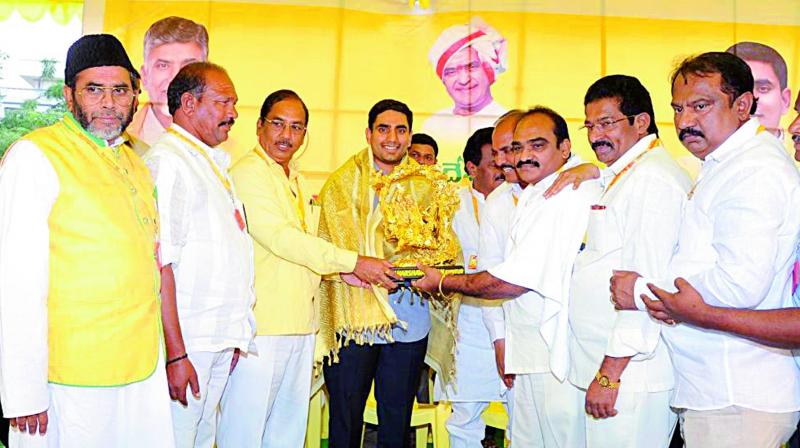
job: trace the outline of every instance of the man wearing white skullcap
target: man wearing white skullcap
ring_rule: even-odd
[[[438,111],[424,123],[422,131],[431,135],[441,144],[444,155],[438,159],[444,161],[457,157],[467,138],[478,129],[492,126],[494,121],[508,110],[494,101],[491,90],[497,75],[505,72],[507,64],[507,52],[506,41],[504,37],[478,17],[474,17],[470,23],[452,26],[444,30],[433,45],[429,53],[429,61],[436,74],[440,78],[455,106]],[[455,166],[453,170],[458,179],[462,170]],[[446,173],[449,164],[444,162]]]

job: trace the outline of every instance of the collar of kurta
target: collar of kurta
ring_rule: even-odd
[[[486,196],[479,191],[473,186],[475,185],[469,185],[465,187],[464,188],[469,190],[472,195],[481,203],[485,201],[486,197]]]
[[[649,134],[643,137],[613,163],[607,168],[615,174],[619,174],[629,163],[648,149],[653,140],[657,138],[655,134]]]
[[[578,155],[573,152],[561,168],[544,178],[534,185],[530,183],[523,191],[523,196],[520,197],[520,203],[527,203],[532,198],[538,196],[553,184],[561,172],[574,167],[582,163],[582,161]]]
[[[708,155],[703,163],[710,161],[721,162],[730,157],[734,157],[741,148],[744,143],[752,138],[758,133],[760,125],[757,118],[751,118],[738,129],[730,136],[717,148]]]
[[[67,111],[64,116],[63,120],[67,127],[72,130],[83,134],[99,147],[104,148],[104,147],[115,148],[122,144],[126,141],[127,137],[124,133],[111,141],[100,139],[95,136],[83,127],[75,118],[71,112]]]
[[[196,147],[204,151],[217,165],[222,170],[227,170],[230,163],[230,156],[224,151],[215,147],[211,147],[206,144],[180,126],[173,122],[169,128],[191,141]]]
[[[258,144],[254,147],[253,151],[258,154],[260,158],[264,160],[270,169],[279,170],[284,177],[286,177],[283,167],[270,156],[265,149],[260,146],[260,144]],[[297,177],[299,173],[298,168],[298,164],[293,158],[289,163],[289,173],[288,180],[293,182]]]

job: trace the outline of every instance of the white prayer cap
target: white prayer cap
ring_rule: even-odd
[[[487,24],[479,17],[474,17],[469,24],[451,26],[443,31],[432,47],[429,53],[429,60],[441,80],[446,65],[450,58],[463,48],[470,47],[476,50],[482,61],[488,63],[494,69],[490,80],[494,81],[494,75],[505,72],[507,65],[507,48],[505,38],[493,28]]]

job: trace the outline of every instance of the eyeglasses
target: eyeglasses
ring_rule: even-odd
[[[116,105],[123,106],[129,106],[133,101],[135,94],[133,90],[125,86],[105,87],[102,86],[88,85],[79,90],[77,94],[83,98],[87,105],[92,106],[99,104],[103,99],[105,97],[106,91],[110,92],[111,98]]]
[[[302,125],[298,123],[288,123],[283,120],[277,119],[264,119],[265,122],[270,124],[272,130],[276,132],[283,132],[287,125],[289,126],[291,132],[295,134],[300,134],[306,131],[307,127]]]
[[[617,119],[602,119],[595,123],[588,123],[580,127],[579,130],[587,130],[588,133],[594,130],[601,132],[607,131],[616,128],[616,124],[624,120],[636,117],[639,114],[625,116]]]

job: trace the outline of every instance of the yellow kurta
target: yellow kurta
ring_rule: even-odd
[[[79,386],[117,386],[144,380],[154,372],[158,358],[160,304],[158,294],[160,283],[155,255],[158,226],[153,185],[146,166],[126,143],[112,149],[83,129],[69,113],[63,120],[51,126],[34,131],[25,137],[39,147],[52,165],[59,179],[59,194],[49,216],[50,244],[48,307],[49,362],[49,382]]]
[[[358,255],[355,251],[341,249],[316,236],[316,224],[313,217],[318,213],[310,204],[310,195],[303,178],[291,163],[289,178],[285,174],[283,168],[266,154],[263,149],[257,146],[236,163],[230,171],[239,196],[245,207],[249,233],[253,237],[254,245],[257,335],[302,335],[316,332],[317,324],[314,297],[319,285],[321,275],[353,271]]]

